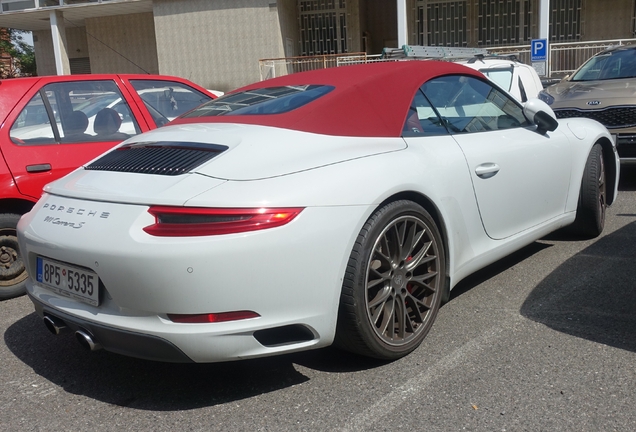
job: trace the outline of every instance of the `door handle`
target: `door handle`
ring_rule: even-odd
[[[500,168],[497,164],[493,163],[485,163],[476,167],[475,172],[477,176],[483,179],[487,179],[493,177],[499,172]]]
[[[39,164],[31,165],[26,166],[26,171],[29,173],[35,173],[46,172],[51,170],[51,165],[47,163],[43,164]]]

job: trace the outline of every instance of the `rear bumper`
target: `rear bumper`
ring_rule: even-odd
[[[84,329],[106,350],[135,357],[172,362],[218,362],[258,357],[317,348],[331,344],[334,338],[342,279],[359,221],[363,221],[367,206],[346,206],[307,208],[291,223],[283,227],[244,234],[179,238],[150,236],[141,229],[153,222],[145,206],[83,201],[47,195],[34,210],[23,217],[18,228],[20,244],[30,276],[26,288],[40,314],[48,314],[63,321],[73,330]],[[36,281],[38,255],[92,271],[100,278],[100,304],[96,306],[63,295]],[[225,322],[201,323],[177,323],[168,318],[168,314],[201,314],[253,310],[259,317]],[[97,216],[88,217],[87,210],[78,215],[77,209],[88,209]]]
[[[41,317],[48,316],[63,321],[67,328],[74,332],[80,330],[88,331],[103,348],[109,351],[124,355],[150,360],[177,363],[193,363],[191,359],[172,343],[156,336],[119,329],[94,322],[74,317],[59,310],[51,309],[29,293],[29,297],[33,303],[36,311]]]

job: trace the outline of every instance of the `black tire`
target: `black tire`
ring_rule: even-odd
[[[575,234],[589,238],[594,238],[601,234],[604,228],[607,204],[606,183],[606,175],[601,144],[596,143],[592,148],[588,157],[584,171],[581,186],[579,199],[575,222],[572,226],[572,229]]]
[[[397,359],[409,353],[418,347],[429,331],[436,317],[442,297],[446,290],[445,254],[439,231],[432,217],[420,206],[409,200],[390,203],[376,211],[369,219],[359,234],[350,256],[342,288],[335,343],[336,347],[359,354],[386,360]]]
[[[0,214],[0,301],[25,294],[27,275],[23,261],[18,247],[16,227],[21,216],[17,214],[7,213]]]

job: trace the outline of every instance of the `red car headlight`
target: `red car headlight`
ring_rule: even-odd
[[[155,217],[155,223],[142,229],[147,233],[154,236],[201,236],[218,235],[260,230],[281,226],[291,222],[304,208],[257,208],[245,209],[180,207],[152,206],[147,211]]]

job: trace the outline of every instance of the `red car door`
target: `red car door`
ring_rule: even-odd
[[[92,79],[64,77],[43,80],[31,89],[9,116],[5,125],[10,125],[8,139],[3,148],[3,153],[18,189],[21,194],[38,199],[45,185],[93,159],[129,137],[150,129],[143,115],[118,77],[96,77]]]

